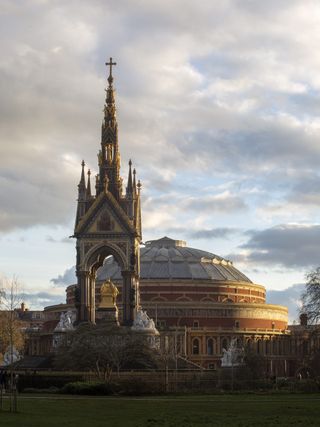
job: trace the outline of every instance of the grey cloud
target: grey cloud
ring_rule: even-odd
[[[22,300],[26,303],[27,307],[28,308],[32,310],[41,310],[45,307],[50,305],[54,305],[62,303],[65,303],[65,295],[63,291],[60,295],[53,294],[49,292],[35,292],[37,293],[29,292],[25,292],[23,295]]]
[[[75,195],[72,191],[72,187],[74,187],[74,182],[65,176],[66,181],[62,182],[61,178],[57,174],[54,186],[52,189],[53,180],[50,184],[47,179],[44,179],[42,184],[38,184],[34,185],[27,181],[30,177],[22,176],[17,170],[17,179],[13,180],[9,180],[2,177],[0,172],[0,195],[2,203],[0,209],[0,231],[4,232],[13,228],[31,226],[36,224],[40,225],[57,224],[66,224],[75,210],[76,206]]]
[[[200,7],[177,0],[170,1],[139,2],[139,7],[129,1],[86,1],[75,2],[38,2],[6,7],[0,27],[2,53],[0,63],[0,155],[4,166],[0,175],[0,230],[5,231],[18,227],[66,223],[74,214],[80,160],[83,156],[92,168],[96,168],[96,154],[99,144],[99,129],[102,116],[104,73],[103,61],[109,51],[117,57],[116,82],[121,151],[124,161],[134,153],[143,176],[146,164],[156,164],[160,171],[183,174],[187,171],[211,178],[215,175],[232,175],[240,179],[242,173],[253,181],[272,168],[317,168],[319,155],[318,132],[309,132],[308,126],[300,125],[306,104],[309,123],[317,116],[319,107],[312,99],[312,92],[318,88],[318,65],[314,55],[316,29],[311,25],[304,25],[307,18],[299,13],[302,2],[268,2],[268,7],[252,2],[229,1],[220,3],[204,1]],[[247,202],[236,198],[213,204],[204,200],[202,206],[208,211],[215,209],[222,211],[244,209]],[[170,181],[156,177],[150,185],[155,184],[157,190],[166,194]],[[305,27],[305,37],[297,43],[296,30]],[[268,180],[262,180],[263,189],[268,187]],[[307,2],[310,6],[317,7],[317,2]],[[296,57],[303,58],[297,66]]]
[[[185,135],[185,139],[181,144],[181,151],[188,155],[197,158],[206,152],[206,160],[202,159],[208,168],[212,166],[220,172],[228,166],[230,172],[246,172],[252,174],[259,174],[277,168],[285,170],[289,168],[309,168],[317,165],[320,154],[320,149],[317,143],[317,135],[309,136],[302,130],[292,128],[284,124],[277,124],[270,122],[252,123],[245,131],[240,129],[233,131],[220,129],[205,131],[199,131]],[[258,125],[257,129],[253,128]]]
[[[246,254],[240,254],[234,257],[239,261],[259,264],[280,265],[289,268],[297,268],[308,269],[319,265],[319,255],[320,225],[280,225],[272,228],[254,232],[246,243],[239,247],[248,251]]]
[[[236,228],[228,227],[220,227],[208,229],[194,229],[179,227],[169,227],[171,228],[166,228],[165,233],[169,236],[173,235],[178,236],[185,236],[188,238],[197,240],[198,239],[209,239],[213,238],[220,239],[227,239],[233,235],[242,231]]]
[[[69,244],[70,243],[74,243],[74,241],[69,237],[65,237],[61,239],[56,239],[49,235],[46,237],[46,241],[52,243],[65,243]]]
[[[74,244],[74,240],[73,239],[69,237],[66,237],[62,239],[61,238],[60,242],[69,244],[71,244],[69,243]]]
[[[52,278],[50,281],[56,286],[60,286],[64,287],[68,285],[70,285],[76,283],[77,281],[75,273],[75,266],[73,266],[73,267],[66,269],[64,273],[62,275],[58,275],[56,278]]]
[[[220,228],[217,228],[198,230],[193,231],[188,233],[188,236],[193,239],[209,239],[213,238],[222,239],[227,239],[231,236],[239,232],[239,230],[235,228],[231,228],[224,227]]]
[[[318,173],[306,173],[295,182],[291,190],[288,194],[287,200],[292,203],[304,205],[315,205],[317,208],[320,204],[320,194],[319,190],[320,186],[320,178]]]
[[[283,305],[288,307],[289,324],[299,319],[299,310],[301,306],[301,295],[304,288],[304,284],[295,284],[286,289],[282,290],[267,290],[267,303],[274,304]]]
[[[231,194],[226,194],[218,195],[220,194],[212,196],[196,197],[190,198],[182,202],[185,209],[189,209],[200,212],[222,212],[231,214],[236,211],[248,209],[246,205],[242,198],[235,196]]]

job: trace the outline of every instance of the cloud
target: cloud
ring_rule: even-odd
[[[230,228],[225,227],[221,228],[206,229],[200,230],[195,230],[188,233],[189,237],[193,239],[210,239],[214,238],[223,239],[227,239],[231,236],[239,232],[239,230],[235,228]]]
[[[75,284],[77,281],[75,273],[75,266],[69,268],[68,267],[62,275],[59,275],[55,278],[53,278],[49,281],[51,282],[56,286],[60,286],[64,287],[73,284]]]
[[[213,195],[209,195],[202,197],[190,197],[186,200],[183,200],[182,203],[183,207],[195,211],[204,212],[202,211],[210,212],[214,212],[218,211],[231,214],[235,211],[246,209],[247,207],[243,200],[241,198],[226,191],[226,192],[219,194]]]
[[[36,1],[18,6],[6,2],[1,12],[0,107],[0,154],[3,166],[0,173],[0,231],[43,225],[67,224],[75,214],[80,165],[83,156],[93,171],[97,170],[96,154],[99,148],[105,80],[104,58],[113,54],[118,64],[115,71],[120,147],[124,165],[131,156],[143,181],[143,225],[145,229],[159,231],[184,223],[196,230],[208,229],[215,238],[218,228],[230,228],[225,215],[248,215],[240,228],[251,227],[252,212],[257,212],[258,221],[271,221],[276,208],[279,222],[283,222],[287,212],[278,208],[289,204],[292,216],[297,205],[303,206],[305,216],[313,215],[318,202],[317,192],[320,124],[319,117],[319,61],[317,57],[319,5],[316,1],[271,1],[267,4],[232,0],[225,2],[202,1],[201,7],[178,0],[166,1],[139,1],[139,7],[129,1],[59,2]],[[223,181],[234,181],[234,186],[223,191],[219,187]],[[304,28],[303,34],[296,28]]]
[[[291,324],[299,319],[299,312],[301,305],[301,295],[304,289],[304,284],[295,284],[283,290],[267,290],[267,303],[272,304],[282,305],[288,307],[289,324]]]
[[[239,255],[228,255],[232,258],[245,263],[261,265],[262,264],[272,266],[282,266],[288,268],[298,268],[309,269],[319,265],[319,261],[318,250],[320,238],[320,225],[309,225],[293,224],[291,225],[280,225],[268,229],[257,231],[251,230],[246,234],[250,236],[248,241],[240,246],[242,250]]]
[[[307,207],[313,206],[318,209],[320,202],[320,194],[319,190],[320,182],[320,176],[316,173],[309,172],[309,174],[305,174],[302,179],[296,180],[293,186],[291,191],[288,195],[288,203],[295,204],[300,204]]]
[[[46,238],[46,241],[50,243],[65,243],[69,244],[70,243],[74,243],[72,239],[70,237],[66,237],[58,239],[55,238],[50,235],[49,234]]]
[[[38,292],[34,293],[30,292],[24,292],[22,299],[26,304],[28,309],[35,310],[41,310],[45,307],[50,305],[54,305],[58,304],[65,303],[65,296],[64,294],[58,295],[53,293],[47,292]]]

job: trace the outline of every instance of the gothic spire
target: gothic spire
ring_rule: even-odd
[[[82,165],[81,176],[80,181],[78,185],[78,200],[77,207],[76,220],[75,225],[77,225],[82,216],[85,214],[86,208],[86,193],[85,174],[84,170],[85,164],[84,160],[83,162],[82,160],[81,167]]]
[[[134,167],[133,172],[133,193],[135,197],[137,194],[136,178],[136,170]]]
[[[110,123],[110,124],[114,125],[116,120],[115,113],[116,113],[115,102],[113,83],[112,68],[113,65],[117,64],[111,60],[113,59],[110,56],[110,62],[106,62],[105,66],[109,66],[108,86],[106,90],[106,98],[104,111],[105,115],[105,123]]]
[[[133,193],[133,188],[132,175],[132,171],[131,166],[132,168],[132,162],[130,158],[129,163],[129,167],[128,180],[127,187],[126,191],[127,195],[132,195]]]
[[[142,237],[142,233],[141,214],[141,209],[140,194],[142,185],[141,184],[140,179],[137,184],[137,191],[135,209],[135,213],[134,217],[135,221],[134,222],[135,228],[141,239]]]
[[[126,189],[127,209],[127,213],[130,219],[133,219],[134,215],[134,198],[133,191],[132,172],[132,162],[133,161],[129,160],[129,165],[128,180]]]
[[[84,171],[85,163],[83,159],[81,165],[82,166],[81,175],[80,181],[78,185],[79,192],[78,193],[79,199],[80,199],[84,198],[86,190],[85,177],[85,173]]]
[[[88,201],[89,200],[91,199],[91,184],[90,179],[91,173],[90,168],[87,173],[88,178],[87,179],[86,197]]]
[[[116,118],[116,111],[112,70],[116,64],[111,57],[109,62],[106,62],[106,66],[109,66],[109,75],[107,79],[108,83],[106,90],[106,98],[104,108],[104,119],[102,124],[101,143],[101,149],[98,156],[99,162],[99,178],[97,181],[98,193],[105,190],[104,182],[107,180],[109,184],[108,189],[118,201],[121,196],[120,164],[120,155],[118,145],[118,128]]]

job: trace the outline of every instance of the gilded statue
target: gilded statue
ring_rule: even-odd
[[[116,307],[116,299],[119,292],[117,288],[110,279],[103,283],[100,289],[100,294],[101,298],[99,306],[99,308],[111,308]]]

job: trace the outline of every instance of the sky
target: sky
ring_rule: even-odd
[[[0,0],[0,243],[0,272],[7,277],[17,276],[22,285],[27,303],[33,309],[65,301],[65,285],[74,282],[75,244],[72,238],[81,160],[96,173],[106,78],[105,61],[111,56],[118,62],[114,70],[122,168],[122,175],[126,177],[128,159],[132,159],[142,184],[143,241],[166,236],[187,241],[188,246],[206,250],[229,259],[254,282],[264,285],[270,291],[270,301],[289,304],[293,320],[307,272],[319,265],[320,204],[320,92],[320,3],[316,0],[271,0],[264,2],[257,0],[203,0],[196,2],[185,0],[68,0]]]

